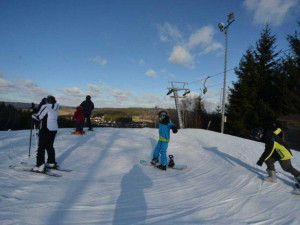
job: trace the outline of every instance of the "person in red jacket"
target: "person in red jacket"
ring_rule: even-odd
[[[76,123],[76,131],[72,133],[74,134],[84,134],[83,127],[85,118],[83,110],[84,109],[80,106],[78,106],[76,111],[75,112],[73,116],[73,119]]]

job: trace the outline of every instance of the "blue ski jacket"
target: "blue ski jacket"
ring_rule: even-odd
[[[166,124],[164,124],[160,122],[159,123],[159,141],[165,142],[169,142],[170,138],[170,129],[172,129],[173,133],[177,133],[177,129],[174,123],[170,122]]]

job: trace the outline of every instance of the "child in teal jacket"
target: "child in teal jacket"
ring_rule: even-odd
[[[174,123],[170,122],[169,117],[165,111],[160,111],[158,114],[160,120],[159,123],[159,140],[153,153],[153,158],[151,162],[151,164],[155,165],[158,164],[159,160],[158,159],[160,155],[160,164],[156,166],[158,168],[162,170],[166,170],[167,166],[167,151],[168,145],[170,138],[170,129],[172,129],[172,132],[175,133],[178,131]]]

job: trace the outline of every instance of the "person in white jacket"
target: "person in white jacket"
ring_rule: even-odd
[[[45,159],[45,149],[48,155],[47,163],[47,167],[52,168],[58,167],[55,158],[55,150],[53,146],[55,138],[58,128],[58,121],[57,123],[59,107],[54,96],[48,95],[46,100],[46,104],[41,107],[38,113],[32,115],[33,119],[40,121],[40,128],[38,148],[37,152],[36,161],[36,165],[33,169],[33,171],[38,172],[43,172],[46,170]]]

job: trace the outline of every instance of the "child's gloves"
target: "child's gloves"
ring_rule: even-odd
[[[256,164],[259,166],[262,166],[263,165],[263,161],[262,160],[258,160]]]
[[[174,126],[171,127],[173,133],[177,133],[178,131],[176,127]]]

